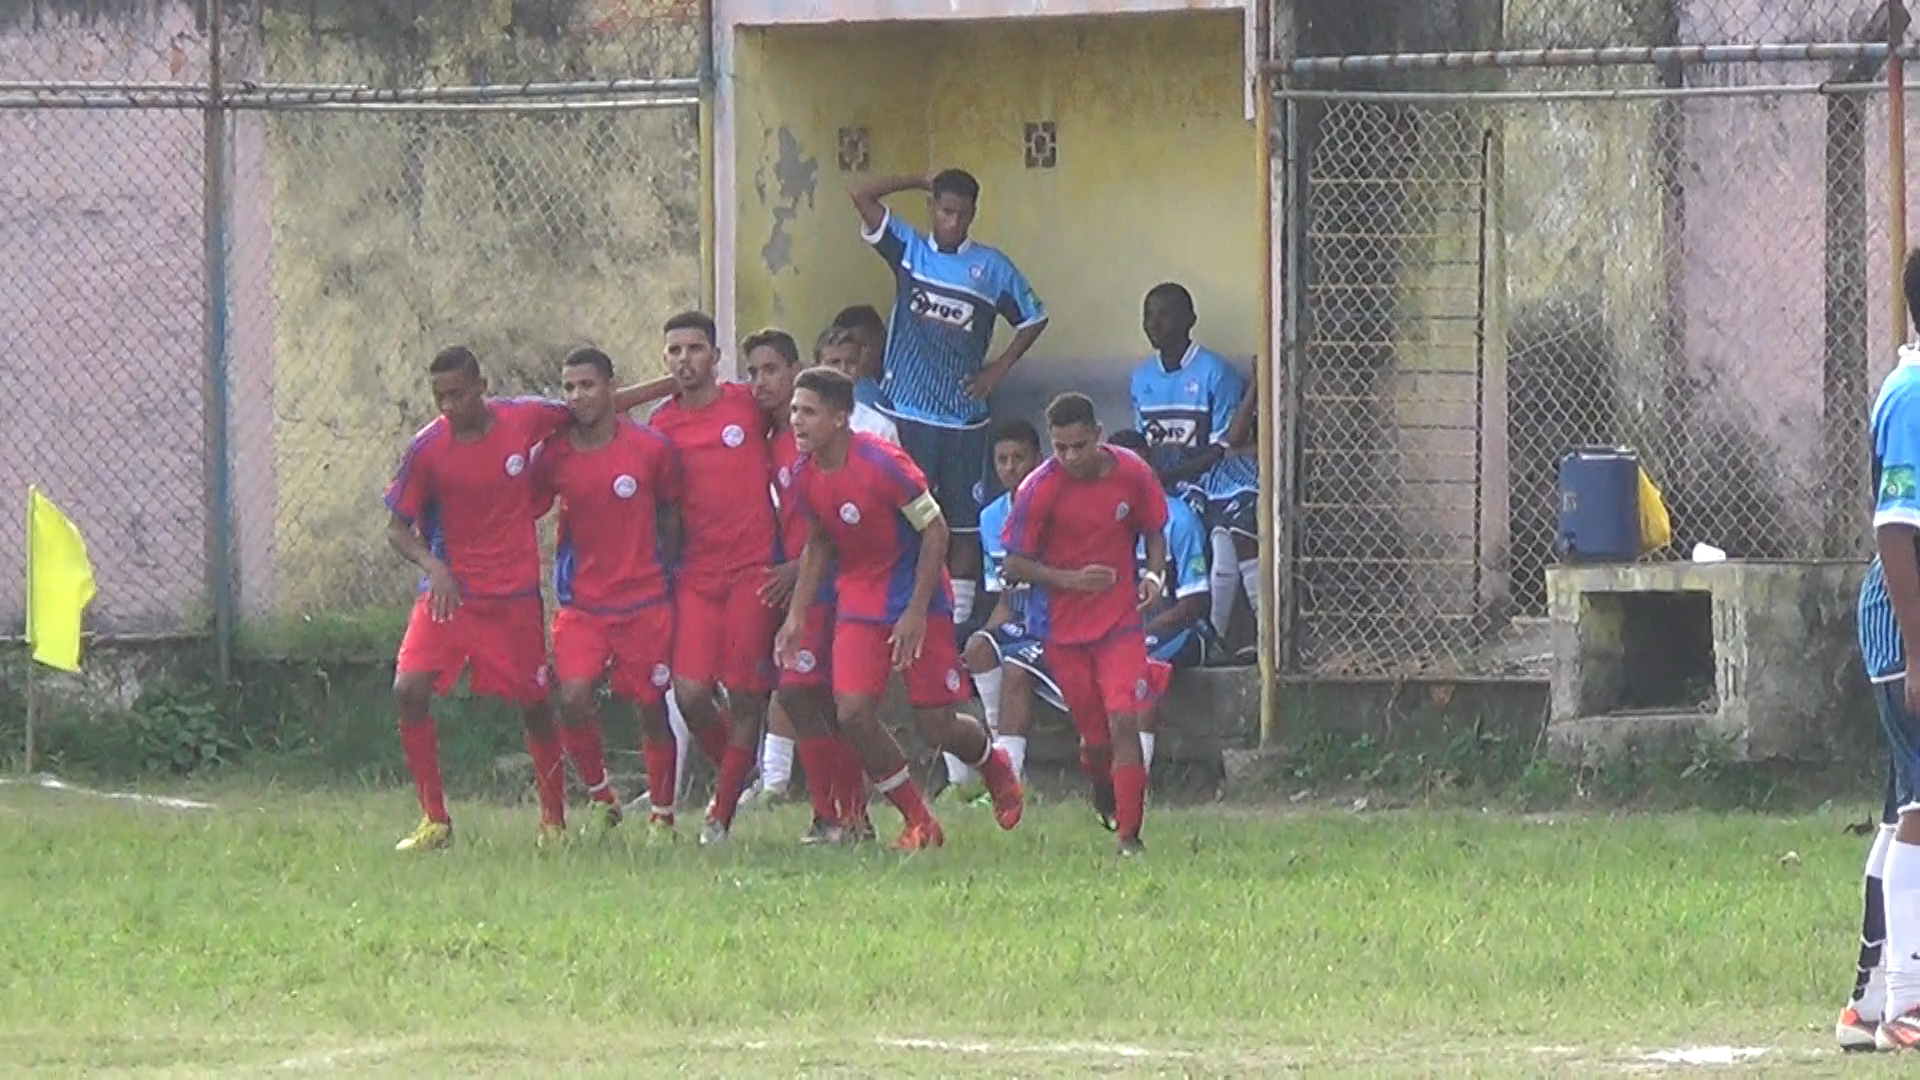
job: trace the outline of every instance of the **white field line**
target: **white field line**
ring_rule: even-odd
[[[405,1043],[375,1043],[359,1046],[350,1046],[324,1052],[286,1059],[270,1067],[279,1071],[328,1071],[337,1069],[351,1063],[386,1057],[407,1048]]]
[[[981,1041],[952,1041],[923,1038],[882,1038],[875,1039],[876,1045],[896,1049],[931,1051],[944,1053],[978,1055],[1028,1055],[1094,1057],[1114,1057],[1133,1060],[1156,1059],[1166,1060],[1191,1059],[1197,1055],[1187,1051],[1156,1049],[1131,1045],[1084,1041],[1045,1043],[993,1043]]]
[[[68,784],[49,774],[42,773],[26,778],[0,778],[0,784],[15,785],[24,785],[99,798],[127,801],[179,810],[205,810],[218,809],[214,804],[181,798],[126,792],[105,792]]]

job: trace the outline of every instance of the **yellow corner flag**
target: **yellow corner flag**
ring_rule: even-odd
[[[26,636],[35,661],[68,672],[78,672],[83,612],[95,595],[95,581],[83,538],[72,521],[32,486],[29,491]]]

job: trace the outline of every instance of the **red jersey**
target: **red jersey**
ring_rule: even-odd
[[[779,560],[779,542],[770,491],[773,475],[768,439],[768,421],[745,384],[722,383],[720,397],[702,408],[688,408],[677,398],[664,402],[651,416],[652,425],[679,451],[685,491],[682,502],[685,540],[679,575],[688,586],[709,594],[722,593],[732,588],[742,571],[769,566]]]
[[[773,491],[776,500],[783,562],[800,558],[808,534],[807,520],[793,489],[794,471],[802,458],[792,428],[788,426],[774,431],[769,438],[771,461],[774,468],[775,484]]]
[[[1124,448],[1101,447],[1113,459],[1113,467],[1105,476],[1090,480],[1074,479],[1053,457],[1042,463],[1019,487],[1006,522],[1004,538],[1008,554],[1027,557],[1053,569],[1074,570],[1097,564],[1115,570],[1115,584],[1099,593],[1042,589],[1046,607],[1046,640],[1064,645],[1096,643],[1115,633],[1140,628],[1136,546],[1142,536],[1163,531],[1167,520],[1167,499],[1156,477],[1142,459]]]
[[[568,432],[556,433],[535,450],[533,475],[537,505],[544,508],[557,496],[561,502],[554,574],[558,603],[597,614],[624,614],[667,599],[667,577],[660,558],[657,515],[660,504],[677,504],[683,496],[679,463],[672,445],[657,431],[621,417],[609,445],[593,449],[577,448]]]
[[[438,417],[415,436],[385,494],[386,506],[421,535],[435,555],[447,564],[464,598],[497,598],[538,592],[541,563],[534,520],[545,507],[535,508],[529,460],[535,446],[571,421],[565,404],[538,398],[489,399],[492,422],[486,434],[472,441],[456,440],[445,417]]]
[[[796,466],[792,485],[810,522],[818,522],[837,551],[836,593],[837,618],[856,622],[891,623],[898,620],[907,608],[918,563],[922,535],[909,518],[909,507],[931,504],[926,477],[904,451],[871,435],[853,432],[845,463],[839,469],[825,470],[810,456]],[[951,583],[943,566],[939,586],[928,608],[929,614],[951,614]]]

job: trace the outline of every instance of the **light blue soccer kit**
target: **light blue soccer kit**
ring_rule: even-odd
[[[996,249],[967,240],[952,252],[941,252],[932,240],[889,212],[879,229],[862,235],[895,274],[895,297],[889,321],[879,408],[895,419],[903,447],[922,470],[951,530],[968,533],[978,529],[988,452],[988,403],[967,396],[965,383],[984,368],[997,320],[1002,318],[1019,330],[1045,323],[1048,313],[1013,261]]]
[[[1160,470],[1175,466],[1211,446],[1225,446],[1231,421],[1248,391],[1246,381],[1227,359],[1193,342],[1175,370],[1168,371],[1157,354],[1146,358],[1134,371],[1129,385],[1136,426],[1149,443],[1149,460]],[[1229,454],[1196,480],[1182,485],[1179,492],[1197,511],[1210,531],[1222,528],[1251,538],[1257,535],[1258,470],[1253,458]]]
[[[1891,774],[1884,819],[1891,824],[1902,807],[1920,805],[1920,723],[1905,707],[1904,682],[1907,662],[1880,559],[1874,558],[1860,592],[1857,622],[1861,651],[1891,755]],[[1871,413],[1873,480],[1875,493],[1874,526],[1905,525],[1920,528],[1920,346],[1902,346],[1899,364],[1883,383]]]

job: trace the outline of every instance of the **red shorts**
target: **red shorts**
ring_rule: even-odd
[[[436,676],[435,692],[442,695],[452,690],[464,669],[471,667],[471,692],[524,705],[544,701],[547,695],[547,670],[542,598],[536,594],[518,597],[464,600],[448,622],[435,622],[430,615],[428,595],[423,592],[415,602],[396,660],[399,673],[429,673]]]
[[[768,694],[776,687],[778,674],[773,659],[773,644],[783,613],[764,604],[758,594],[767,577],[765,569],[743,571],[725,592],[717,595],[683,587],[676,592],[674,603],[674,629],[671,666],[675,678],[699,684],[719,684],[732,693]]]
[[[893,671],[891,636],[893,624],[847,621],[835,622],[832,641],[832,684],[834,693],[879,698],[883,696]],[[904,673],[909,704],[918,709],[960,704],[970,696],[970,687],[955,641],[951,617],[933,614],[928,620],[921,656]]]
[[[572,607],[560,607],[553,619],[553,651],[555,672],[560,683],[596,683],[605,674],[614,695],[647,706],[662,704],[672,677],[669,665],[673,610],[664,602],[620,614],[599,614]]]
[[[782,666],[778,683],[782,689],[830,688],[832,684],[830,675],[834,628],[834,609],[832,604],[816,603],[807,608],[803,633],[793,644],[796,654],[793,664]]]
[[[1095,643],[1074,645],[1047,643],[1044,654],[1048,668],[1078,726],[1082,716],[1105,718],[1108,714],[1146,712],[1165,689],[1172,668],[1162,663],[1156,671],[1149,660],[1144,635],[1138,630],[1120,633]]]

